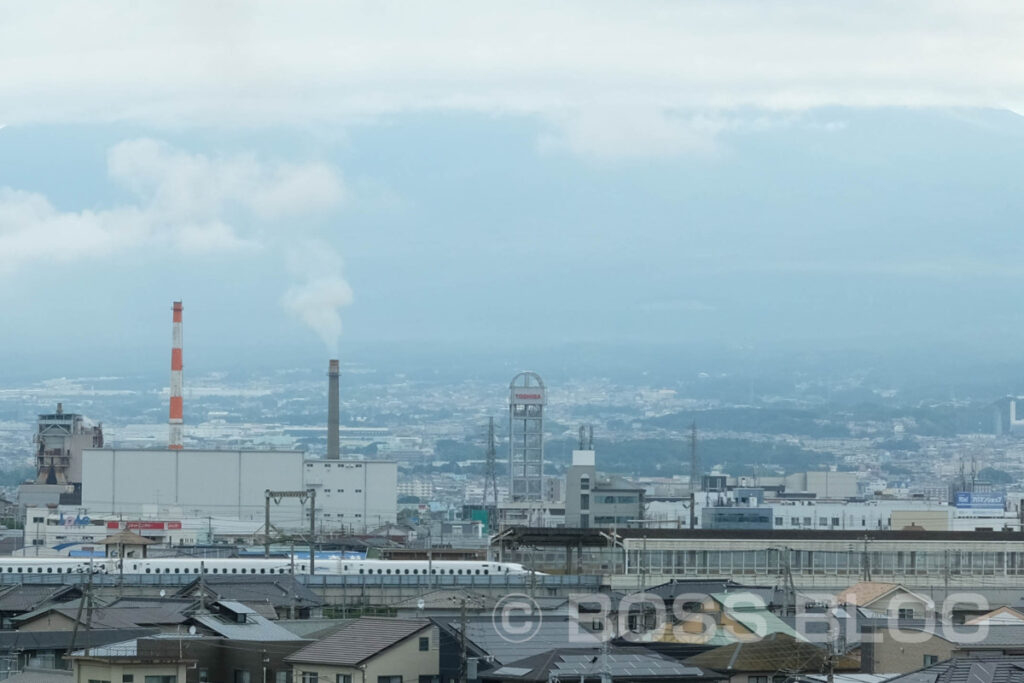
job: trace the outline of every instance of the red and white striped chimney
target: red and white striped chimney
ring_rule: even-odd
[[[183,449],[183,418],[182,373],[183,364],[182,349],[182,302],[177,301],[173,303],[173,322],[170,387],[169,436],[168,448],[178,450]]]

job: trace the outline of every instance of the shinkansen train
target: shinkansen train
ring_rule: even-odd
[[[54,558],[0,557],[0,574],[59,574],[82,573],[129,574],[180,574],[238,575],[310,574],[309,558],[260,558],[216,559],[181,558]],[[319,559],[314,562],[313,574],[321,575],[421,576],[426,575],[467,576],[497,576],[531,574],[529,570],[519,564],[477,561],[399,561],[385,560]]]

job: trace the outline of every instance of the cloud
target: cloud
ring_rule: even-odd
[[[821,106],[995,107],[1024,111],[1024,62],[1020,58],[1019,38],[1024,32],[1024,5],[995,0],[961,3],[950,0],[867,1],[853,4],[789,0],[737,0],[733,2],[525,2],[496,7],[454,0],[417,4],[397,2],[224,2],[135,3],[116,1],[62,4],[59,15],[35,2],[11,5],[0,23],[0,116],[8,125],[47,122],[133,122],[168,125],[287,126],[372,119],[405,112],[458,111],[534,116],[554,127],[546,141],[569,151],[595,156],[701,152],[713,133],[672,112],[719,112],[747,108],[794,112]]]
[[[0,272],[11,272],[39,261],[69,261],[109,255],[143,247],[168,247],[189,254],[217,253],[262,247],[267,238],[256,230],[263,222],[330,209],[343,201],[345,187],[333,168],[320,163],[299,164],[262,161],[251,155],[212,158],[199,154],[192,154],[155,140],[143,139],[121,142],[108,151],[108,176],[135,193],[137,202],[100,210],[60,211],[42,194],[0,186]],[[242,232],[236,224],[253,226]]]
[[[312,241],[291,247],[287,256],[289,272],[302,281],[287,290],[282,299],[283,307],[300,320],[319,336],[329,352],[336,353],[342,330],[341,309],[353,303],[354,297],[352,289],[342,275],[343,264],[339,255],[329,246],[321,242]]]

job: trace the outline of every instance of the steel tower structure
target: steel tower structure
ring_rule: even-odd
[[[546,390],[542,378],[534,372],[520,372],[510,382],[509,405],[509,493],[511,501],[541,501],[543,497],[543,415],[546,402]]]

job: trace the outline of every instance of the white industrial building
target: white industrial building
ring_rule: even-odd
[[[302,451],[228,450],[88,449],[83,452],[82,508],[92,515],[119,515],[127,519],[206,517],[263,522],[265,511],[265,491],[316,491],[317,527],[327,530],[344,528],[357,531],[397,520],[397,464],[390,461],[307,460]],[[272,502],[272,524],[278,528],[307,528],[309,521],[308,503],[294,497]]]

